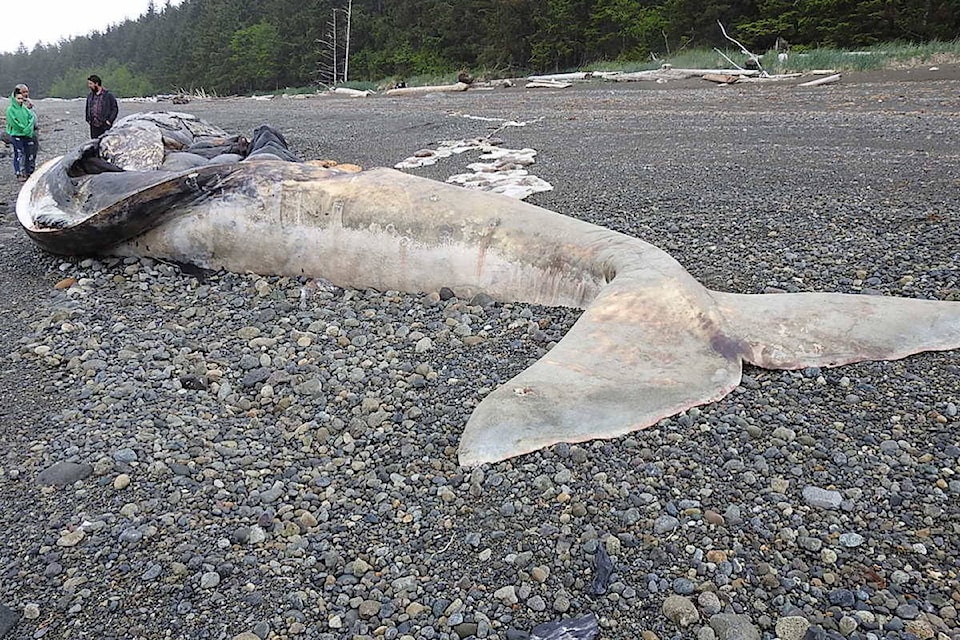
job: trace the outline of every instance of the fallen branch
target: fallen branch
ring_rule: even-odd
[[[739,42],[728,35],[722,23],[718,20],[718,24],[725,38],[738,46],[741,52],[748,57],[748,59],[753,61],[761,71],[761,75],[765,76],[768,75],[763,67],[759,57],[748,50]]]
[[[713,48],[717,53],[731,64],[737,69],[743,71],[743,69],[727,56],[718,48]]]

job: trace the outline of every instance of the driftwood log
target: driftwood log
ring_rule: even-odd
[[[372,92],[367,90],[359,90],[346,87],[337,87],[332,89],[332,93],[343,95],[350,97],[366,97],[372,94]]]
[[[572,82],[564,82],[552,80],[536,80],[528,82],[525,86],[525,88],[551,88],[560,89],[572,87]]]
[[[813,80],[796,85],[800,87],[812,87],[835,83],[841,80],[841,74],[837,73],[832,75]]]
[[[628,73],[622,73],[606,77],[608,79],[619,82],[646,81],[656,81],[660,82],[696,78],[700,78],[709,74],[743,77],[759,76],[760,72],[755,70],[729,69],[685,69],[665,67],[659,69]]]
[[[384,95],[391,96],[398,96],[421,95],[430,93],[447,92],[458,92],[465,91],[470,87],[466,83],[459,82],[451,85],[443,85],[397,88],[386,91]]]
[[[732,84],[737,82],[741,77],[741,76],[729,74],[720,74],[710,73],[702,76],[702,79],[708,81],[720,84]]]

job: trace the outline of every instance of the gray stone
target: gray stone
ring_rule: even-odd
[[[40,473],[37,478],[38,485],[47,485],[66,486],[87,478],[93,473],[93,466],[86,463],[62,462],[58,462]]]
[[[849,616],[842,616],[838,623],[838,629],[843,635],[848,636],[852,634],[856,630],[858,625],[856,620]]]
[[[154,580],[159,577],[162,573],[162,566],[158,563],[154,563],[149,566],[147,570],[143,573],[142,578],[145,581],[150,581]]]
[[[497,589],[494,593],[494,597],[507,605],[512,605],[518,603],[518,598],[516,593],[516,589],[514,585],[508,585]]]
[[[654,523],[654,532],[659,535],[673,531],[678,527],[680,523],[678,519],[672,516],[664,515],[657,518]]]
[[[377,615],[380,610],[380,602],[375,600],[363,600],[359,606],[358,611],[361,618],[368,619]]]
[[[246,388],[252,387],[259,383],[265,382],[269,378],[271,371],[266,368],[257,368],[246,372],[241,381],[242,386]]]
[[[804,487],[802,494],[804,501],[810,506],[822,509],[838,509],[842,501],[842,495],[837,491],[823,489],[812,485]]]
[[[754,626],[747,616],[734,614],[716,614],[710,618],[709,623],[717,635],[718,640],[760,640],[761,636],[758,628]]]
[[[2,638],[14,628],[19,620],[19,615],[4,605],[0,604],[0,638]]]
[[[681,627],[686,627],[697,622],[700,618],[699,614],[694,605],[688,598],[677,595],[672,595],[665,600],[662,606],[662,614],[667,618]]]
[[[124,448],[113,452],[112,456],[117,462],[126,463],[137,461],[138,457],[137,453],[132,449],[128,448]]]
[[[742,513],[739,505],[733,504],[728,507],[724,513],[723,517],[726,523],[731,526],[739,525],[743,523]]]
[[[910,604],[901,604],[896,609],[896,615],[901,618],[908,620],[915,619],[919,614],[919,609],[916,605]]]
[[[539,612],[546,610],[546,603],[543,598],[539,595],[535,595],[527,600],[527,604],[528,608],[534,611]]]
[[[854,548],[863,544],[864,540],[863,536],[857,533],[847,532],[849,533],[844,533],[839,536],[839,541],[844,547]]]
[[[779,619],[776,623],[775,630],[777,637],[781,640],[801,640],[805,635],[810,626],[809,620],[801,616],[788,616]]]
[[[213,588],[219,585],[221,579],[219,574],[213,571],[204,573],[201,577],[200,586],[204,589],[208,589]]]
[[[691,595],[695,590],[695,586],[692,581],[685,578],[677,578],[672,582],[672,587],[675,592],[680,595]]]
[[[705,616],[710,616],[718,613],[721,611],[722,607],[719,597],[714,591],[705,591],[698,596],[697,603]]]

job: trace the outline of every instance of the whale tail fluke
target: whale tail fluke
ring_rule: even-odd
[[[771,294],[751,295],[711,292],[728,335],[734,336],[743,347],[743,357],[749,363],[772,369],[796,369],[813,366],[828,367],[864,361],[895,360],[920,352],[960,348],[960,303],[880,296],[824,293]]]
[[[748,295],[715,292],[678,280],[666,279],[653,288],[648,280],[618,276],[586,310],[566,336],[543,358],[486,396],[474,411],[462,436],[458,458],[464,466],[500,461],[558,443],[622,436],[692,407],[721,399],[740,383],[743,360],[770,369],[795,369],[813,366],[827,367],[869,360],[895,360],[923,351],[960,348],[960,303],[861,295],[816,293]]]
[[[677,294],[677,288],[631,290],[632,280],[620,276],[603,290],[563,339],[543,358],[486,396],[468,420],[459,448],[459,461],[464,467],[499,461],[558,443],[617,437],[650,425],[686,409],[723,398],[741,381],[741,358],[738,350],[716,334],[716,326],[708,317],[699,317],[700,309],[689,297]]]

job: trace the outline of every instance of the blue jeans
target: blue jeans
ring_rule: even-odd
[[[14,150],[13,161],[15,173],[19,176],[29,176],[34,172],[35,168],[37,152],[37,143],[36,138],[21,136],[12,136],[12,142]]]

